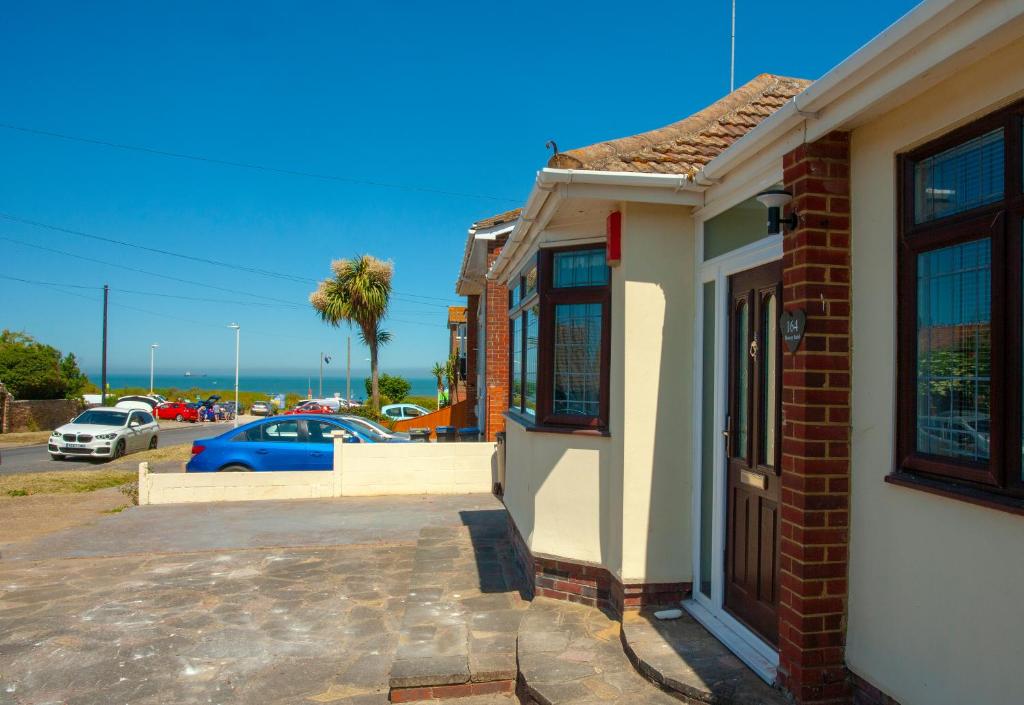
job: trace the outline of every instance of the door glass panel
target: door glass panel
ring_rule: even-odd
[[[778,367],[778,302],[775,294],[770,294],[762,300],[761,337],[763,341],[763,348],[761,352],[760,409],[759,438],[759,463],[774,467],[776,455],[777,407],[777,393],[776,384]]]
[[[736,312],[736,350],[734,351],[736,363],[736,418],[733,424],[733,429],[736,435],[736,444],[733,452],[736,457],[747,457],[748,443],[749,377],[749,355],[748,351],[749,337],[749,308],[745,302],[741,302]]]
[[[916,383],[917,409],[916,449],[923,453],[970,461],[987,461],[989,457],[991,386],[991,241],[986,238],[920,254],[917,258],[918,309]]]
[[[706,597],[711,598],[713,518],[714,514],[714,468],[715,448],[721,440],[719,433],[720,427],[715,418],[714,407],[715,371],[715,282],[704,283],[702,372],[701,459],[701,504],[700,527],[700,590]]]

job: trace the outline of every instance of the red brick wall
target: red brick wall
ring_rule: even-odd
[[[503,431],[505,426],[504,413],[508,410],[509,396],[509,341],[508,288],[487,279],[485,297],[486,332],[485,351],[486,417],[483,428],[486,440],[493,441],[497,433]],[[488,269],[500,253],[501,247],[494,247],[488,251]]]
[[[467,299],[467,339],[466,343],[467,351],[466,378],[464,383],[466,390],[466,399],[472,408],[471,417],[472,425],[480,426],[480,421],[477,417],[476,407],[477,403],[477,366],[479,341],[478,322],[478,311],[479,295],[469,295]]]
[[[608,570],[603,566],[548,556],[538,556],[531,553],[509,514],[508,516],[509,535],[520,574],[530,598],[536,595],[597,607],[602,607],[615,614],[621,615],[625,610],[633,610],[654,605],[675,605],[690,594],[691,583],[622,583]]]
[[[901,705],[898,701],[887,695],[872,685],[855,674],[850,673],[850,681],[853,693],[853,705]]]
[[[844,662],[847,581],[850,451],[850,271],[849,134],[833,133],[814,143],[800,146],[784,157],[784,183],[794,196],[791,208],[801,216],[799,226],[784,235],[783,299],[786,310],[804,309],[807,315],[806,334],[796,354],[784,353],[780,584],[780,681],[799,703],[849,703],[849,689]]]

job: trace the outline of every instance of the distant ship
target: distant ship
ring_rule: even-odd
[[[185,378],[186,377],[190,377],[192,376],[192,372],[190,370],[186,370],[184,373]]]

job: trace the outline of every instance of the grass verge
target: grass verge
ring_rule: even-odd
[[[139,463],[146,461],[151,463],[162,462],[186,462],[191,456],[191,443],[185,443],[131,454],[106,464],[102,467],[109,469],[130,469],[137,472]]]
[[[93,470],[77,470],[0,475],[0,495],[15,497],[39,494],[62,494],[87,492],[119,486],[137,479],[137,472],[105,467]]]
[[[88,492],[127,484],[136,481],[138,476],[138,464],[143,461],[156,462],[184,462],[189,458],[191,449],[189,443],[132,454],[118,460],[88,469],[0,475],[0,496],[17,497],[40,494],[62,494]]]
[[[0,448],[7,446],[34,445],[45,443],[51,434],[51,431],[36,431],[30,432],[9,433],[0,435]]]

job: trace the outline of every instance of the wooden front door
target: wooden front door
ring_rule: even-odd
[[[732,276],[730,280],[729,416],[725,435],[728,460],[725,589],[724,605],[727,611],[773,645],[778,643],[777,607],[779,586],[781,399],[781,341],[778,324],[781,313],[781,262],[775,262]]]

